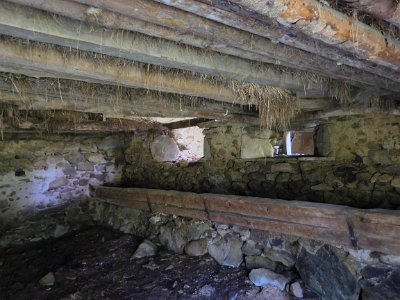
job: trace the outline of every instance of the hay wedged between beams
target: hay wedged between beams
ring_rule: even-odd
[[[275,87],[263,86],[247,83],[243,83],[232,81],[232,87],[237,97],[237,100],[243,105],[256,106],[259,112],[260,124],[261,128],[284,130],[288,129],[292,120],[300,111],[299,102],[295,95],[293,95],[290,91]]]
[[[4,42],[15,45],[16,43],[30,49],[43,50],[51,49],[57,51],[62,54],[65,61],[72,59],[84,59],[98,66],[103,66],[115,68],[116,65],[120,71],[122,76],[126,66],[134,66],[139,67],[143,72],[143,76],[148,79],[153,77],[158,74],[167,74],[173,78],[174,76],[182,78],[195,78],[200,81],[207,82],[208,84],[219,85],[232,89],[238,99],[240,104],[254,106],[259,109],[260,121],[261,127],[276,128],[286,129],[298,110],[298,105],[294,95],[289,91],[284,89],[260,85],[252,83],[232,81],[225,78],[202,74],[180,69],[174,69],[137,62],[121,58],[110,57],[102,54],[42,43],[7,37],[0,35],[0,39]],[[350,90],[350,86],[328,78],[321,77],[312,73],[284,68],[278,68],[274,66],[273,69],[295,74],[301,78],[304,83],[305,91],[309,82],[319,83],[321,88],[325,88],[343,103],[346,103]],[[120,99],[121,95],[131,89],[117,86],[116,92],[116,100]],[[63,101],[61,90],[60,78],[57,84],[60,96],[60,100]],[[17,93],[22,94],[16,85],[15,89]],[[263,63],[261,67],[266,67]]]

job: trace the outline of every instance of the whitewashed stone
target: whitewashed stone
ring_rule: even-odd
[[[63,177],[58,178],[50,182],[49,187],[50,191],[52,189],[56,189],[63,186],[66,186],[69,182],[67,178],[63,176]]]
[[[241,248],[243,243],[240,239],[233,235],[228,234],[223,238],[215,238],[209,243],[207,248],[210,255],[220,264],[224,266],[234,267],[238,267],[242,263],[243,259]]]
[[[167,136],[159,136],[150,144],[150,148],[153,158],[157,161],[174,161],[178,159],[180,151],[175,141],[171,138]]]
[[[250,272],[249,277],[249,278],[254,285],[258,286],[265,287],[269,285],[275,286],[276,287],[283,291],[290,280],[284,276],[263,268],[259,268],[261,269],[254,269]]]
[[[144,240],[138,247],[132,256],[131,259],[139,259],[145,257],[155,256],[157,254],[158,248],[155,244],[148,240]]]
[[[299,298],[303,298],[303,289],[301,285],[298,281],[296,281],[290,285],[290,291],[295,297]]]

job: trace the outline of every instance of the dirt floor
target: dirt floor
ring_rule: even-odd
[[[100,227],[91,227],[59,238],[33,243],[16,248],[0,249],[0,299],[107,299],[253,299],[291,299],[288,295],[272,287],[262,289],[253,286],[248,280],[248,272],[245,267],[237,268],[230,268],[219,266],[210,256],[200,257],[192,257],[184,255],[179,255],[163,250],[155,257],[136,260],[129,259],[141,241],[139,238]],[[39,282],[41,278],[49,272],[53,272],[55,279],[53,286],[42,286]]]

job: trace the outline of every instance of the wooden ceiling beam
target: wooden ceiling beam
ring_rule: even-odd
[[[343,51],[332,45],[327,44],[298,32],[294,34],[287,29],[279,25],[277,21],[257,14],[248,12],[239,5],[234,5],[233,1],[223,0],[154,0],[156,1],[206,18],[256,35],[261,36],[288,46],[293,47],[293,50],[300,49],[312,53],[332,61],[327,64],[323,60],[323,65],[345,75],[354,73],[355,78],[363,72],[352,70],[352,68],[365,71],[365,76],[371,76],[376,79],[380,76],[396,82],[400,82],[400,73],[386,67],[378,66],[374,63],[358,58]],[[372,82],[371,86],[378,86],[385,87],[387,84],[381,79],[374,84]],[[331,65],[333,60],[336,66]]]
[[[50,48],[45,45],[30,43],[29,47],[20,41],[16,40],[3,40],[0,40],[0,71],[26,75],[32,77],[46,77],[66,79],[105,84],[133,88],[141,88],[169,93],[179,94],[205,98],[216,101],[234,104],[236,97],[232,89],[221,84],[202,81],[200,78],[187,75],[173,74],[149,71],[140,66],[133,64],[121,65],[121,61],[117,61],[104,57],[100,58],[99,61],[78,53],[79,54],[70,53],[68,48],[61,52],[57,49]]]
[[[11,2],[24,5],[35,8],[83,22],[96,26],[102,26],[111,29],[120,29],[144,34],[148,36],[159,38],[175,42],[179,44],[184,44],[196,47],[202,49],[212,50],[224,54],[240,57],[246,59],[259,61],[269,63],[280,63],[277,61],[260,55],[222,44],[218,41],[213,41],[188,33],[178,32],[172,29],[142,20],[114,13],[110,11],[97,9],[87,5],[66,0],[54,0],[50,1],[44,0],[10,0],[6,2]]]
[[[4,118],[2,130],[3,134],[17,134],[43,132],[59,134],[72,132],[76,133],[105,132],[109,133],[145,131],[153,129],[164,130],[169,130],[160,123],[151,122],[141,119],[133,120],[129,120],[117,118],[108,118],[104,120],[79,120],[79,113],[76,114],[76,121],[72,117],[69,119],[60,117],[61,111],[58,115],[53,111],[49,111],[47,117],[49,119],[45,122],[32,116],[33,117],[26,117],[18,123],[9,118]],[[25,115],[26,111],[22,114]]]
[[[211,41],[218,41],[223,45],[231,46],[269,57],[279,61],[280,65],[292,67],[295,64],[298,69],[315,72],[321,75],[337,79],[346,80],[349,84],[365,86],[380,86],[384,91],[389,90],[393,92],[398,92],[400,87],[397,82],[389,80],[351,68],[339,65],[334,61],[298,49],[294,49],[254,34],[215,22],[193,14],[151,1],[141,0],[132,1],[126,0],[115,1],[109,0],[74,0],[77,2],[93,6],[134,18],[152,22],[184,33],[191,33]],[[33,1],[31,0],[16,0],[19,1]]]
[[[302,99],[298,99],[300,107],[302,108],[302,111],[329,111],[334,109],[338,109],[340,106],[338,102],[338,101],[332,99],[326,98],[309,98],[311,99],[304,98],[300,98]]]
[[[34,77],[47,77],[69,79],[98,83],[115,85],[133,88],[141,88],[163,92],[206,98],[217,101],[230,103],[234,103],[236,98],[232,89],[220,84],[207,82],[198,77],[187,74],[173,73],[165,73],[147,69],[142,66],[124,61],[118,60],[103,56],[95,58],[90,57],[85,57],[85,53],[78,53],[70,52],[71,49],[54,49],[46,45],[31,43],[28,45],[16,40],[3,40],[0,40],[0,70],[4,72],[9,72]]]
[[[110,30],[100,27],[90,26],[74,20],[63,18],[55,19],[42,11],[4,2],[0,6],[0,33],[20,38],[64,46],[85,51],[91,51],[115,57],[157,65],[169,68],[175,68],[229,79],[279,87],[299,91],[306,89],[321,91],[324,87],[320,84],[306,83],[304,79],[289,72],[282,72],[235,57],[228,56],[213,52],[203,52],[193,48],[184,46],[168,41],[151,38],[129,32]]]
[[[326,43],[335,45],[338,48],[346,51],[355,55],[359,58],[368,60],[382,66],[390,68],[396,71],[400,71],[400,47],[398,42],[384,35],[380,31],[338,11],[316,0],[262,0],[258,1],[248,0],[233,0],[232,2],[238,4],[247,9],[258,13],[279,22],[285,26],[302,32],[313,38],[320,40]]]
[[[258,124],[258,113],[245,112],[239,105],[233,105],[225,103],[205,100],[189,100],[176,95],[154,94],[145,94],[141,91],[131,90],[130,97],[122,92],[120,96],[118,90],[110,91],[104,86],[86,83],[82,89],[73,85],[72,81],[63,81],[47,79],[31,79],[27,89],[17,81],[13,83],[9,80],[2,79],[0,83],[0,103],[5,103],[17,106],[21,110],[67,110],[94,113],[100,113],[109,118],[136,119],[140,117],[167,117],[171,118],[196,117],[240,122],[254,124]]]

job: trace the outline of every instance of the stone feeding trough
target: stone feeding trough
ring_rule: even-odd
[[[0,2],[0,299],[288,299],[357,300],[400,299],[400,97],[399,4],[394,0],[361,1],[313,0],[174,0],[54,0],[50,1],[8,0]]]

